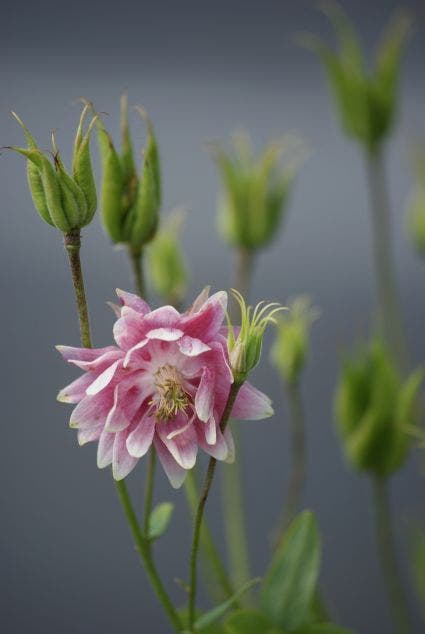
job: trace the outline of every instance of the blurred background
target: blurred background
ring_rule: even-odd
[[[310,143],[314,151],[299,174],[283,230],[271,248],[257,259],[252,299],[284,300],[306,291],[322,309],[322,317],[313,327],[312,354],[303,383],[309,438],[309,468],[305,504],[317,513],[323,537],[322,587],[336,620],[360,634],[382,634],[390,631],[388,610],[375,550],[369,482],[345,467],[333,424],[332,401],[341,350],[368,332],[374,292],[365,176],[359,148],[342,136],[317,58],[294,45],[294,35],[301,29],[332,37],[331,29],[312,1],[233,0],[158,2],[66,2],[4,3],[2,11],[0,118],[0,144],[20,144],[23,135],[9,113],[12,108],[24,119],[44,149],[54,128],[64,159],[69,157],[80,107],[75,100],[82,94],[107,114],[107,127],[118,136],[120,93],[127,87],[131,103],[143,104],[154,119],[162,157],[165,211],[183,202],[192,208],[182,236],[191,270],[191,296],[208,283],[217,289],[231,286],[232,256],[216,234],[217,173],[203,142],[224,137],[241,128],[250,132],[257,147],[272,137],[293,131]],[[54,401],[56,392],[77,375],[59,359],[53,344],[79,345],[74,302],[60,234],[41,222],[34,210],[26,184],[24,161],[5,152],[0,158],[1,224],[0,272],[2,292],[2,424],[0,566],[0,630],[6,634],[82,634],[119,631],[126,634],[169,632],[169,627],[139,565],[108,471],[96,470],[94,445],[78,449],[75,433],[66,427],[71,409]],[[394,220],[397,271],[413,364],[424,362],[425,266],[412,251],[405,232],[405,206],[411,183],[408,142],[425,129],[424,106],[425,5],[422,0],[404,2],[414,15],[415,31],[407,51],[403,74],[400,121],[390,146],[388,167]],[[285,495],[288,472],[287,406],[280,380],[269,365],[266,353],[254,383],[272,395],[277,415],[268,421],[243,424],[243,460],[250,544],[255,574],[262,574],[269,556],[271,533]],[[84,234],[83,257],[96,346],[110,344],[113,315],[106,306],[116,287],[132,288],[125,252],[112,250],[97,218]],[[174,493],[161,473],[156,491],[157,501],[172,499],[178,502],[172,528],[156,547],[158,562],[177,602],[185,598],[173,579],[186,576],[191,529],[182,491]],[[406,557],[412,521],[425,520],[422,466],[417,454],[392,484],[399,555]],[[397,1],[344,0],[343,4],[371,50]],[[217,541],[222,542],[218,486],[207,510]],[[142,499],[144,468],[140,467],[128,477],[132,491]],[[135,117],[132,123],[134,139],[144,142],[144,128]],[[92,144],[97,175],[100,168],[96,144]],[[416,633],[423,631],[416,611]]]

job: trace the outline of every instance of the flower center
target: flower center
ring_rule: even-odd
[[[190,398],[188,394],[182,386],[183,378],[179,371],[173,366],[166,364],[158,369],[155,373],[155,386],[157,389],[157,394],[154,400],[156,407],[156,419],[164,421],[168,421],[180,412],[184,412],[190,403]]]

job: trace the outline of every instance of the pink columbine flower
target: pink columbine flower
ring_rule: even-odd
[[[234,447],[230,428],[221,433],[219,425],[233,379],[229,364],[224,325],[228,294],[219,292],[208,298],[208,291],[203,291],[188,311],[182,314],[170,305],[151,311],[147,303],[135,295],[118,290],[121,307],[115,306],[118,318],[113,329],[116,345],[98,349],[58,347],[65,360],[84,370],[84,374],[59,393],[58,400],[77,404],[71,415],[70,426],[78,429],[79,445],[98,440],[97,462],[99,469],[112,464],[114,479],[119,480],[127,476],[153,444],[173,488],[181,486],[187,471],[195,465],[198,447],[219,460],[230,461],[234,460]],[[272,415],[271,401],[267,396],[246,382],[240,390],[232,412],[232,419],[261,419]]]

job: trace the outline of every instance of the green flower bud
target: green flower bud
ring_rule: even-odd
[[[176,210],[174,213],[170,214],[157,233],[147,250],[148,260],[148,271],[154,289],[158,294],[168,302],[173,305],[179,304],[183,299],[186,292],[188,273],[183,253],[179,241],[179,236],[184,218],[182,210]]]
[[[244,135],[238,135],[233,138],[233,147],[228,153],[221,145],[213,145],[213,153],[222,181],[222,192],[218,209],[219,228],[227,241],[234,247],[253,250],[265,247],[276,234],[285,212],[297,165],[300,159],[300,144],[284,140],[268,144],[257,159],[254,155],[249,138]],[[292,158],[284,168],[280,163],[285,151],[292,152]]]
[[[158,149],[152,123],[143,109],[135,108],[147,124],[147,138],[140,177],[137,175],[128,123],[128,108],[126,94],[121,99],[121,153],[117,152],[111,139],[102,122],[98,122],[98,139],[103,168],[101,203],[102,218],[105,229],[113,242],[127,244],[133,253],[137,254],[154,236],[158,225],[161,196],[160,171]]]
[[[304,366],[308,352],[310,328],[312,324],[318,317],[320,313],[315,307],[312,307],[310,298],[306,296],[298,296],[289,306],[289,312],[282,316],[277,323],[277,336],[271,351],[271,360],[281,374],[283,379],[289,383],[293,383],[297,381]]]
[[[27,160],[27,178],[34,205],[39,214],[47,223],[65,233],[81,228],[90,222],[96,208],[96,194],[90,156],[89,139],[97,116],[93,117],[84,137],[82,130],[88,106],[83,109],[76,137],[73,164],[73,178],[67,173],[63,164],[53,135],[52,134],[53,156],[53,165],[50,160],[38,147],[36,141],[22,121],[16,114],[12,113],[22,128],[28,143],[28,149],[15,146],[9,148],[24,156]]]
[[[425,374],[421,368],[413,373],[403,382],[400,378],[390,355],[381,342],[373,341],[370,346],[360,349],[354,359],[345,359],[335,399],[335,408],[337,425],[347,458],[355,468],[382,476],[387,476],[401,467],[405,461],[411,441],[407,429],[412,423],[414,416],[414,401]]]
[[[407,12],[398,12],[386,28],[377,48],[373,70],[369,72],[364,57],[358,37],[342,8],[336,2],[325,2],[321,6],[334,27],[338,41],[339,49],[336,53],[321,40],[309,34],[300,37],[300,43],[314,51],[319,57],[327,73],[330,86],[333,92],[343,128],[346,134],[365,144],[371,152],[375,151],[380,143],[390,132],[394,123],[397,106],[397,95],[401,62],[407,39],[410,32],[411,20]]]
[[[241,313],[241,325],[237,337],[229,319],[228,336],[228,347],[230,363],[235,381],[237,383],[243,383],[249,374],[256,366],[260,360],[263,338],[267,325],[271,323],[276,324],[275,315],[279,312],[285,309],[277,303],[270,303],[260,302],[253,310],[251,306],[247,306],[245,301],[241,294],[232,288],[232,292],[239,305]]]

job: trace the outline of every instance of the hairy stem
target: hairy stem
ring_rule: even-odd
[[[379,322],[385,339],[393,353],[395,359],[403,370],[406,365],[406,346],[404,334],[393,259],[393,247],[391,217],[389,200],[386,182],[382,149],[367,152],[366,158],[369,189],[374,261],[377,293]]]
[[[143,563],[151,584],[157,595],[176,633],[181,632],[183,628],[179,617],[162,583],[153,561],[149,545],[149,540],[141,533],[137,517],[134,511],[128,491],[124,480],[116,482],[118,494],[135,542],[137,550]]]
[[[194,623],[197,588],[197,561],[203,516],[206,502],[211,488],[215,471],[217,460],[214,458],[210,458],[204,483],[199,500],[195,517],[191,552],[190,557],[190,571],[189,594],[188,619],[189,631],[192,632]],[[224,432],[230,417],[237,395],[242,384],[234,382],[231,387],[226,405],[223,412],[220,423],[220,430]]]
[[[74,230],[64,235],[64,244],[68,255],[77,308],[79,323],[81,343],[83,347],[89,348],[92,346],[88,311],[84,283],[81,266],[80,256],[81,240],[80,230]]]
[[[161,581],[152,558],[149,540],[142,535],[139,524],[131,503],[124,481],[116,482],[117,488],[122,505],[139,553],[143,562],[150,581],[158,597],[176,632],[180,632],[182,628],[179,617]],[[85,347],[91,347],[91,340],[88,310],[80,258],[80,249],[81,243],[79,230],[64,235],[64,242],[69,258],[79,320],[81,344]]]
[[[306,449],[305,426],[304,416],[299,385],[298,381],[292,381],[287,384],[288,401],[290,413],[291,439],[291,470],[289,482],[283,522],[284,528],[293,520],[296,514],[300,510],[302,495],[306,477]]]
[[[143,258],[141,249],[136,249],[129,245],[128,249],[128,253],[131,264],[134,281],[134,286],[136,290],[140,297],[144,298],[146,292],[144,276],[143,271]]]
[[[393,619],[398,634],[409,634],[412,630],[410,624],[407,602],[405,596],[397,563],[395,543],[393,532],[392,520],[389,499],[387,478],[376,476],[373,480],[373,487],[376,522],[376,533],[377,545],[383,574],[386,585],[388,598],[390,605]]]
[[[205,566],[207,569],[207,574],[205,574],[206,581],[212,586],[214,582],[210,577],[214,576],[216,584],[221,590],[221,598],[228,598],[234,594],[234,590],[228,576],[224,565],[221,560],[220,555],[216,547],[210,530],[204,520],[201,531],[200,545],[204,556]],[[189,471],[185,480],[185,490],[188,503],[194,517],[198,506],[199,494],[194,470]]]

